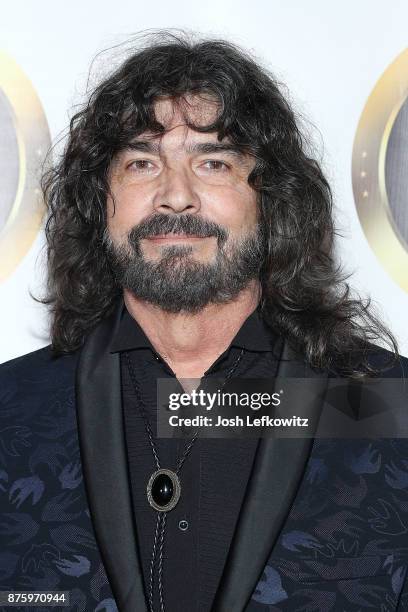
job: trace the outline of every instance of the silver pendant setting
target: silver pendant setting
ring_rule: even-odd
[[[147,499],[152,508],[159,512],[167,512],[173,509],[177,504],[180,498],[181,492],[181,484],[178,476],[174,471],[167,469],[158,469],[150,477],[147,486]]]

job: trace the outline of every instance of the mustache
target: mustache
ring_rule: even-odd
[[[159,213],[147,219],[136,226],[129,232],[128,239],[131,244],[136,244],[140,239],[168,233],[182,233],[188,235],[195,235],[201,237],[209,237],[213,236],[217,237],[219,244],[225,242],[228,237],[228,231],[217,224],[192,215],[168,215]]]

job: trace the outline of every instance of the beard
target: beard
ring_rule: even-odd
[[[117,244],[113,242],[106,228],[103,240],[106,254],[116,282],[139,298],[157,306],[167,312],[176,313],[183,312],[196,313],[209,303],[226,303],[232,301],[248,284],[251,279],[258,278],[265,255],[266,241],[265,233],[260,224],[256,226],[255,230],[238,241],[228,240],[229,232],[219,225],[192,215],[176,215],[156,214],[133,228],[127,236],[127,243]],[[213,261],[207,263],[195,260],[194,246],[190,244],[169,244],[161,246],[157,261],[153,261],[145,258],[141,248],[140,239],[167,233],[180,233],[205,237],[214,235],[217,239],[217,250]]]

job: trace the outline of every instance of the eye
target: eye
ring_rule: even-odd
[[[153,162],[149,160],[145,159],[137,159],[139,160],[134,160],[128,164],[127,168],[139,172],[150,172],[154,170],[155,166]]]
[[[221,160],[217,160],[213,159],[215,160],[206,160],[203,165],[207,168],[206,169],[218,172],[226,171],[229,169],[229,165]]]

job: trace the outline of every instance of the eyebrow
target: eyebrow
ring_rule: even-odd
[[[205,142],[201,143],[195,143],[188,146],[186,150],[188,154],[208,154],[221,152],[225,152],[236,156],[238,160],[242,161],[247,156],[241,147],[232,143]],[[138,151],[160,155],[160,146],[158,142],[153,140],[134,140],[127,144],[124,150]]]

